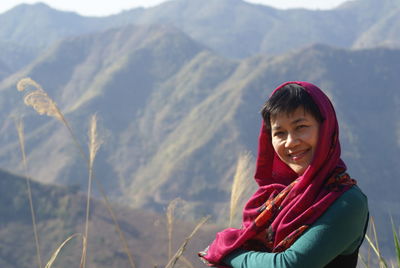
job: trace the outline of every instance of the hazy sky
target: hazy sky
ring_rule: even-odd
[[[125,9],[129,9],[140,6],[147,7],[156,5],[162,2],[169,1],[167,0],[114,0],[110,1],[92,0],[45,0],[41,1],[29,0],[0,0],[0,13],[2,13],[21,3],[30,3],[43,2],[54,8],[62,10],[74,11],[82,15],[104,16],[117,13]],[[347,0],[244,0],[248,2],[258,3],[267,5],[278,8],[289,8],[302,7],[312,9],[330,9],[346,1]],[[208,0],[201,0],[206,1]]]

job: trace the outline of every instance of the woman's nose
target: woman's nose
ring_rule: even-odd
[[[286,148],[290,148],[299,144],[299,140],[297,136],[290,133],[287,136],[286,143],[285,141],[285,146]]]

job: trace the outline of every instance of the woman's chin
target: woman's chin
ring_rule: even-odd
[[[295,165],[291,164],[293,165],[289,165],[292,170],[299,176],[303,175],[303,174],[308,166],[309,165]]]

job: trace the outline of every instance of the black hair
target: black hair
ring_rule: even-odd
[[[295,83],[291,83],[286,85],[273,94],[265,103],[261,111],[261,114],[266,125],[270,130],[270,118],[275,116],[281,113],[285,113],[288,115],[292,114],[297,108],[302,107],[304,108],[304,111],[310,113],[318,122],[322,122],[323,118],[317,105],[312,98],[303,87]]]

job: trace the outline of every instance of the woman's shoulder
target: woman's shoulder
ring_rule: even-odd
[[[357,185],[355,185],[345,192],[339,197],[338,201],[343,203],[345,205],[352,207],[358,207],[358,208],[362,207],[367,208],[368,206],[368,199],[367,197]]]
[[[339,214],[343,217],[353,218],[357,218],[361,217],[364,218],[368,213],[368,201],[367,197],[361,190],[358,186],[355,185],[345,192],[332,204],[331,208],[331,212],[335,214]]]

